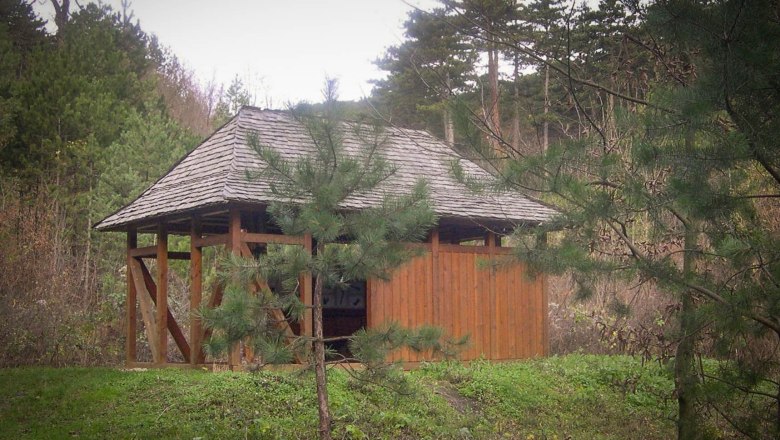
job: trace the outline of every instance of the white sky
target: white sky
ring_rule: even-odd
[[[157,35],[162,45],[170,47],[183,63],[194,71],[202,84],[213,79],[227,87],[235,75],[239,76],[256,96],[258,106],[283,107],[286,103],[303,100],[321,102],[321,89],[326,75],[340,79],[340,100],[354,100],[370,94],[371,86],[367,81],[383,77],[382,73],[371,63],[389,46],[400,43],[403,36],[403,23],[412,5],[429,10],[438,3],[434,0],[237,0],[208,1],[203,0],[132,0],[131,8],[145,31]],[[48,1],[37,0],[36,8],[43,19],[53,21],[53,10]],[[120,0],[103,1],[119,11]]]

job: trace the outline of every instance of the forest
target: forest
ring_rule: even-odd
[[[780,423],[780,146],[780,4],[772,0],[680,0],[572,2],[560,0],[440,0],[433,10],[412,9],[404,26],[404,41],[378,52],[375,64],[386,74],[363,101],[338,103],[349,116],[379,118],[387,125],[429,131],[497,177],[483,182],[453,165],[452,173],[476,192],[522,191],[561,212],[555,221],[518,229],[511,237],[516,257],[538,273],[549,274],[549,319],[552,354],[628,355],[665,368],[673,381],[674,418],[678,438],[778,438]],[[125,236],[93,231],[94,224],[129,203],[214,130],[255,99],[238,76],[231,84],[203,84],[169,48],[141,28],[128,3],[119,11],[101,4],[51,0],[57,15],[49,28],[27,0],[0,0],[0,337],[0,367],[41,366],[111,366],[122,364],[125,321]],[[188,315],[186,271],[172,265],[169,304],[178,317]]]

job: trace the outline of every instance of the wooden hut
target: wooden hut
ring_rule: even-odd
[[[424,245],[429,251],[398,269],[388,283],[370,279],[348,295],[327,295],[324,314],[326,337],[350,334],[362,326],[373,327],[392,320],[410,328],[427,323],[439,326],[452,336],[470,335],[470,343],[460,357],[465,360],[483,357],[491,360],[518,359],[547,354],[547,302],[544,277],[528,279],[521,264],[491,269],[479,261],[511,251],[502,246],[502,235],[519,225],[547,221],[555,211],[515,192],[495,195],[473,194],[450,175],[452,160],[459,161],[465,172],[489,179],[489,175],[427,132],[387,127],[383,154],[397,166],[397,172],[382,188],[404,191],[420,176],[428,178],[433,207],[441,220]],[[261,160],[247,144],[247,136],[252,132],[261,143],[292,157],[315,149],[305,129],[287,113],[244,107],[236,116],[178,162],[168,172],[131,203],[94,226],[101,231],[127,232],[127,365],[137,365],[138,310],[152,350],[153,366],[170,365],[168,353],[169,338],[177,345],[186,364],[197,365],[207,362],[200,347],[206,333],[194,315],[188,332],[185,336],[168,306],[168,261],[179,258],[190,261],[190,310],[196,310],[207,296],[210,308],[220,304],[222,293],[217,285],[209,296],[203,293],[202,251],[207,246],[223,246],[235,253],[250,257],[255,247],[274,242],[312,248],[311,236],[285,236],[268,221],[265,208],[271,196],[268,183],[247,180],[246,170],[262,166]],[[189,253],[168,250],[168,237],[172,234],[191,236]],[[359,209],[371,206],[381,198],[380,192],[347,201],[344,209]],[[310,305],[312,289],[311,277],[302,277],[301,298]],[[138,247],[138,233],[156,234],[154,246]],[[423,360],[420,354],[402,351],[393,357],[410,362]],[[296,331],[311,335],[311,318],[307,316]],[[240,365],[242,354],[236,349],[229,357],[230,366]],[[143,259],[156,259],[156,271],[149,271]],[[347,135],[344,143],[347,149],[358,142]]]

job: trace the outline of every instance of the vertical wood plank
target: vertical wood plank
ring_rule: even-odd
[[[432,323],[434,319],[433,314],[433,270],[432,253],[427,253],[425,260],[425,286],[424,284],[425,291],[424,322],[428,324]]]
[[[525,325],[528,317],[526,312],[522,309],[522,303],[524,296],[524,290],[521,281],[517,278],[518,268],[519,267],[515,266],[510,269],[508,268],[502,271],[507,281],[508,308],[507,325],[508,325],[507,334],[509,342],[509,358],[515,359],[519,357],[519,353],[522,352],[524,344],[523,338],[519,336],[523,333],[521,330]]]
[[[241,215],[240,210],[233,208],[229,209],[229,226],[228,233],[229,237],[228,244],[230,251],[235,255],[241,255]],[[233,369],[241,364],[241,343],[237,342],[230,348],[228,362],[231,369]]]
[[[537,355],[538,351],[540,335],[538,329],[538,325],[541,318],[539,315],[539,293],[536,282],[532,282],[523,275],[523,302],[526,308],[525,313],[528,318],[528,324],[522,327],[525,331],[525,343],[523,346],[525,350],[523,355],[527,357],[532,357]],[[525,272],[525,266],[523,266],[523,272]]]
[[[301,300],[307,307],[304,312],[303,319],[301,323],[301,335],[310,337],[313,335],[312,326],[312,298],[313,290],[312,275],[309,271],[302,275],[301,288]],[[313,247],[312,235],[309,233],[304,234],[304,249],[311,255]],[[369,302],[371,294],[372,283],[367,280],[366,289],[366,307],[369,307]],[[367,319],[370,319],[370,308],[367,311]]]
[[[466,311],[468,315],[468,332],[470,335],[469,350],[471,359],[476,359],[478,356],[477,337],[478,339],[478,319],[477,308],[478,304],[477,297],[478,293],[474,284],[474,272],[476,262],[472,255],[468,255],[466,267],[464,267],[465,277],[465,289],[468,295],[468,307]]]
[[[460,253],[453,252],[450,254],[451,260],[451,276],[450,274],[451,286],[449,296],[451,300],[447,302],[451,305],[452,336],[458,338],[462,335],[461,331],[463,322],[462,321],[463,298],[464,294],[461,284],[460,276],[462,260]]]
[[[202,323],[197,313],[202,301],[202,248],[195,245],[195,241],[202,236],[201,222],[199,217],[193,217],[191,223],[190,239],[191,243],[190,250],[190,343],[191,353],[190,360],[192,364],[197,364],[205,361],[205,357],[202,348]]]
[[[546,274],[537,275],[536,283],[539,284],[541,300],[540,315],[541,313],[542,355],[547,357],[551,352],[550,348],[549,325],[549,299],[548,294],[549,294]],[[547,247],[547,233],[542,238],[542,247]]]
[[[432,265],[430,274],[432,285],[432,324],[439,326],[441,325],[441,295],[439,278],[440,274],[439,249],[439,230],[437,225],[431,232],[431,245]]]
[[[491,268],[488,274],[488,280],[490,300],[490,338],[490,359],[498,359],[499,354],[498,339],[499,335],[498,328],[498,313],[496,293],[495,271]],[[485,243],[489,251],[489,259],[492,261],[495,255],[495,234],[491,231],[486,234]]]
[[[387,290],[391,282],[383,281],[377,281],[377,283],[373,286],[376,292],[373,296],[373,303],[377,305],[371,309],[374,325],[379,326],[383,325],[386,321],[389,312],[388,305],[388,297],[389,295]]]
[[[516,311],[515,304],[515,293],[512,289],[511,271],[509,271],[504,268],[497,268],[496,278],[501,289],[496,292],[503,300],[503,309],[505,310],[503,323],[504,327],[501,338],[504,346],[505,359],[514,358],[513,347],[514,338],[512,334],[518,330],[513,325],[513,315]]]
[[[479,307],[481,322],[480,333],[481,331],[480,342],[480,354],[485,356],[486,358],[490,358],[490,328],[492,317],[490,314],[490,299],[489,276],[490,271],[483,268],[476,267],[475,270],[475,275],[477,278],[477,288],[480,294]]]
[[[448,305],[451,300],[451,285],[449,276],[450,258],[450,253],[444,251],[440,251],[439,256],[439,306],[440,312],[438,325],[441,326],[444,332],[448,336],[452,336],[452,332],[451,319],[448,313]]]
[[[496,310],[496,327],[497,331],[495,337],[497,344],[497,350],[496,359],[506,359],[506,314],[506,304],[505,299],[506,293],[503,284],[503,279],[499,270],[493,268],[493,274]]]
[[[419,298],[419,293],[415,283],[416,275],[417,261],[410,261],[405,264],[408,275],[407,278],[407,287],[405,301],[406,302],[408,311],[407,316],[407,328],[413,328],[417,327],[417,314]],[[410,359],[416,360],[416,353],[410,349],[406,349],[407,352]]]
[[[540,308],[541,320],[541,342],[540,340],[541,350],[540,349],[541,356],[549,356],[551,353],[550,347],[549,326],[549,305],[548,288],[549,290],[547,275],[543,274],[539,274],[535,282],[539,287],[539,293],[541,305]]]
[[[403,326],[404,324],[401,314],[401,306],[402,304],[401,297],[404,285],[402,283],[403,278],[399,276],[401,274],[396,274],[396,278],[394,283],[392,283],[392,289],[390,295],[392,299],[390,315],[392,320],[396,322],[399,325]],[[391,354],[391,358],[393,361],[400,360],[400,353],[396,351]]]
[[[156,321],[158,332],[158,338],[156,346],[160,362],[163,364],[167,363],[168,332],[167,329],[168,325],[167,321],[168,307],[168,238],[167,227],[164,222],[158,225],[156,249],[157,253],[156,264],[157,262],[157,282]]]
[[[473,309],[473,304],[471,300],[471,296],[473,292],[468,284],[468,268],[471,255],[466,253],[459,253],[459,266],[456,274],[460,291],[460,302],[458,314],[458,319],[460,323],[459,330],[459,337],[474,333],[471,328],[473,323],[470,316]],[[469,344],[469,347],[463,352],[470,355],[472,348]]]
[[[133,258],[130,254],[130,250],[137,248],[137,233],[135,228],[130,228],[127,233],[127,254],[126,267],[127,287],[126,310],[126,361],[128,365],[132,362],[136,362],[137,344],[136,334],[137,332],[137,315],[136,311],[137,297],[137,292],[131,271],[132,262]]]
[[[365,300],[366,314],[366,328],[371,328],[375,327],[373,312],[374,304],[373,304],[375,292],[375,286],[376,280],[370,278],[366,280],[366,296]]]
[[[428,324],[425,314],[426,310],[427,295],[426,286],[427,255],[428,254],[423,254],[415,259],[415,280],[414,284],[415,294],[417,297],[417,306],[415,310],[415,326],[417,327]],[[426,355],[425,353],[420,353],[416,355],[416,360],[420,361],[425,359]]]

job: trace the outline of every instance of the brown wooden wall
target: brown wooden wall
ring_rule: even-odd
[[[546,355],[548,343],[547,326],[547,302],[542,275],[531,281],[525,274],[523,265],[517,263],[496,268],[486,267],[485,262],[491,255],[507,253],[507,249],[476,246],[442,245],[398,268],[389,282],[373,281],[369,283],[367,303],[368,327],[376,327],[386,322],[395,321],[406,327],[412,328],[425,324],[432,324],[443,328],[446,334],[456,337],[470,334],[470,341],[458,357],[462,360],[472,360],[482,357],[493,360],[526,358]],[[418,354],[406,349],[392,355],[390,360],[419,361],[432,359],[431,354]]]

